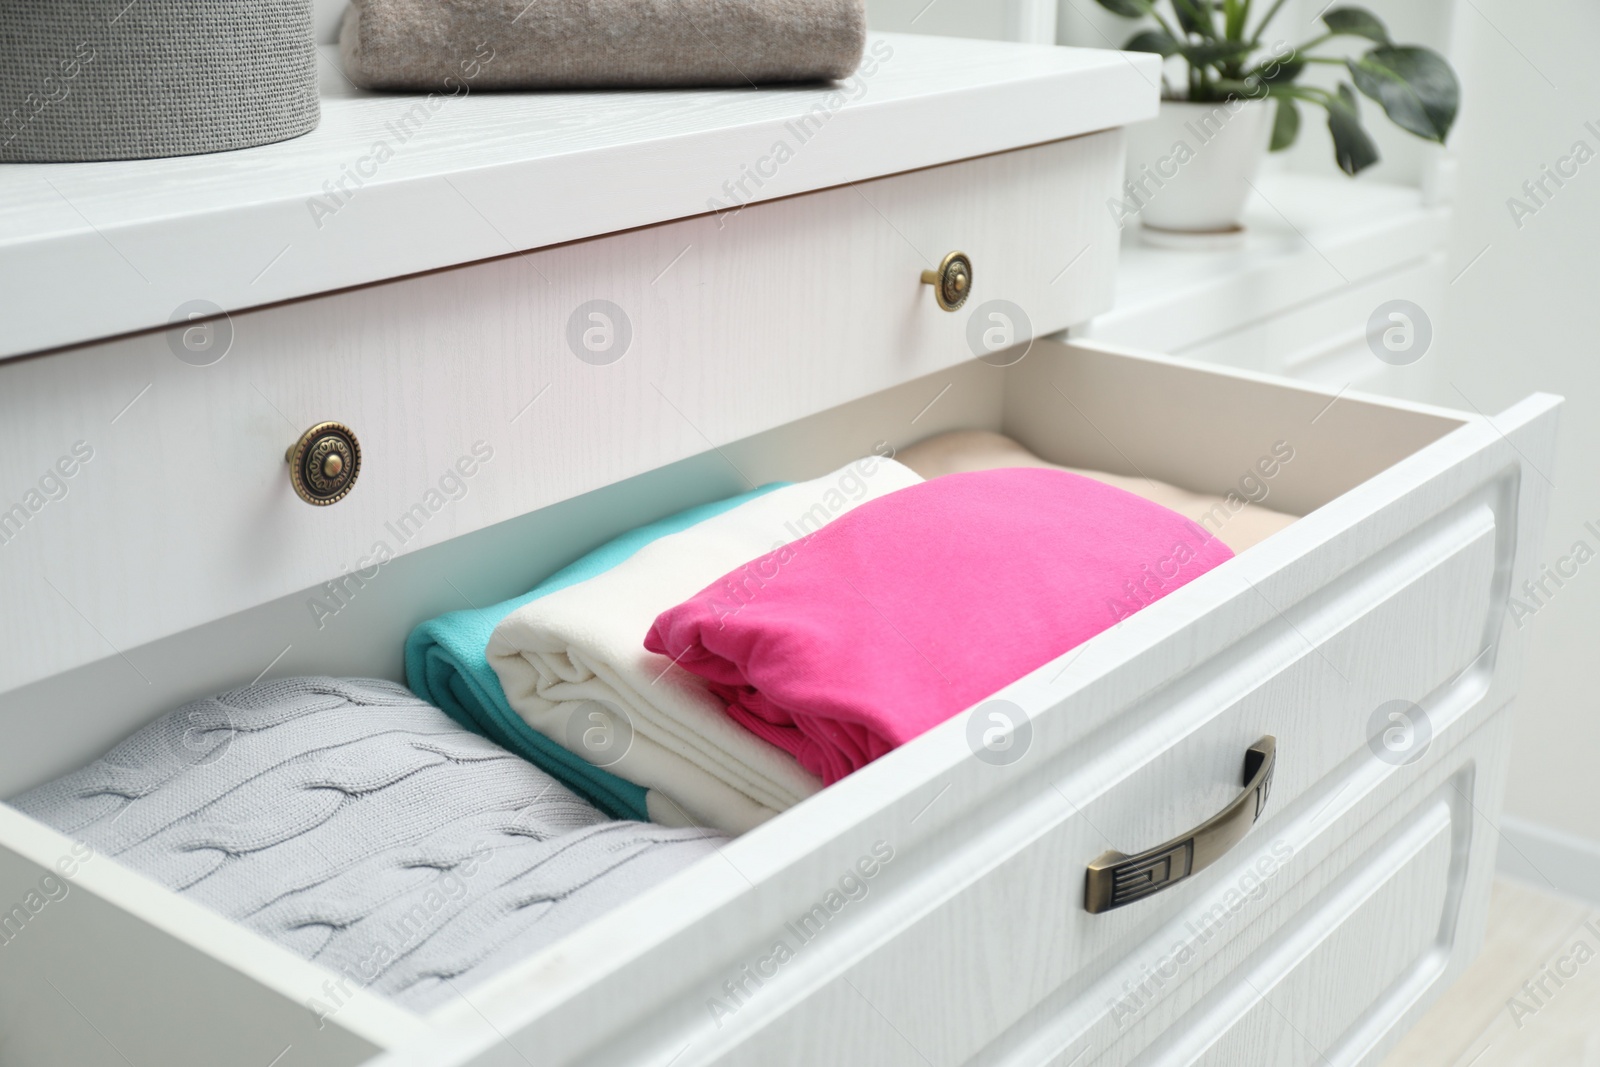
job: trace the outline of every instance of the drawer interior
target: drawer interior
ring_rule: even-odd
[[[327,618],[310,610],[313,598],[328,603],[326,586],[317,586],[147,645],[110,652],[96,663],[0,694],[0,725],[10,742],[0,754],[0,796],[9,796],[81,765],[165,710],[263,675],[324,674],[403,679],[404,638],[418,622],[445,612],[513,597],[578,556],[630,528],[761,484],[813,478],[885,445],[898,449],[951,429],[977,429],[1004,432],[1052,463],[1160,480],[1195,492],[1252,499],[1291,515],[1306,515],[1462,425],[1464,418],[1443,410],[1333,393],[1258,376],[1092,345],[1040,340],[1008,367],[968,362],[426,549],[398,557]],[[1257,467],[1282,442],[1294,456],[1267,479]]]
[[[1394,469],[1468,420],[1448,412],[1343,395],[1106,348],[1039,340],[1006,366],[969,362],[441,544],[396,558],[329,617],[308,610],[320,586],[0,695],[0,725],[9,739],[0,757],[0,795],[8,796],[85,763],[143,723],[184,702],[261,677],[324,673],[403,679],[401,648],[414,624],[443,612],[515,596],[567,562],[617,534],[690,505],[731,495],[754,484],[814,477],[886,444],[897,449],[949,429],[980,429],[1004,432],[1054,463],[1161,480],[1194,491],[1255,500],[1302,517]],[[200,959],[248,974],[260,989],[260,1005],[293,1006],[326,979],[323,972],[214,922],[128,871],[111,869],[79,884],[92,896],[124,914],[127,932],[152,926],[196,950]],[[358,998],[362,1006],[335,1019],[340,1038],[316,1042],[329,1064],[361,1062],[377,1046],[416,1029],[399,1010]],[[14,813],[0,810],[0,847],[19,886],[56,861],[67,843]],[[592,952],[579,965],[559,944],[523,973],[495,982],[502,996],[560,998],[563,980],[597,964]],[[1250,552],[1288,561],[1336,533],[1341,520],[1298,524]],[[747,871],[697,871],[702,910],[747,889]],[[639,917],[688,903],[682,878],[655,889],[632,913]],[[845,809],[828,802],[803,805],[810,838],[824,838]],[[783,849],[765,845],[751,852],[756,868],[781,874]],[[1285,446],[1293,453],[1267,476],[1262,461]],[[784,823],[797,831],[803,823],[786,815],[762,830]],[[780,896],[761,903],[763,914],[785,904]],[[633,948],[619,940],[611,946],[620,958]],[[859,790],[884,790],[884,775]],[[1461,550],[1474,560],[1470,535]]]

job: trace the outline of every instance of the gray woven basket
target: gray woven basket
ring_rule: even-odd
[[[94,161],[194,154],[253,146],[294,137],[314,129],[319,119],[311,0],[23,0],[0,1],[0,162]]]

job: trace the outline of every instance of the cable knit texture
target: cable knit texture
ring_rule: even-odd
[[[706,832],[610,820],[542,771],[464,728],[396,683],[364,679],[297,678],[264,683],[186,705],[138,731],[98,761],[9,801],[13,806],[271,939],[413,1010],[424,1011],[623,902],[716,848],[721,839]]]

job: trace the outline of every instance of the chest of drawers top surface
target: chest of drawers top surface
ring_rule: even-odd
[[[417,273],[1106,129],[1155,116],[1159,60],[1113,52],[875,33],[856,74],[841,83],[739,89],[521,94],[474,92],[470,70],[440,93],[396,95],[359,92],[348,85],[326,50],[321,64],[322,120],[307,136],[260,148],[202,156],[108,163],[12,165],[0,173],[0,280],[8,327],[0,337],[0,359],[166,324],[195,300],[231,311]]]

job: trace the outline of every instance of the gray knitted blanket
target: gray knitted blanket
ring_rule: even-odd
[[[865,0],[353,0],[343,19],[339,44],[344,74],[363,89],[430,90],[456,96],[482,89],[515,89],[728,86],[846,78],[861,62],[866,36]]]
[[[362,986],[418,1011],[429,1010],[713,851],[722,839],[701,831],[609,820],[536,767],[467,731],[399,685],[385,681],[297,678],[264,683],[187,705],[148,725],[92,764],[8,801],[12,806],[349,979],[342,987]]]

